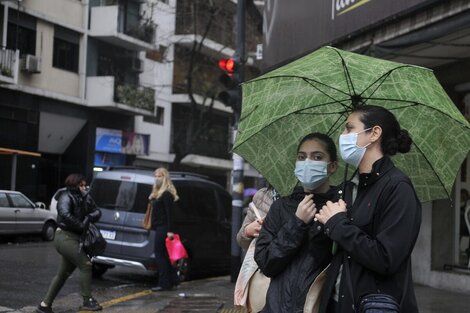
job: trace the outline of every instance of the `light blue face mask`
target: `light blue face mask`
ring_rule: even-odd
[[[344,134],[340,135],[339,140],[339,148],[342,159],[347,163],[356,167],[359,165],[366,151],[367,146],[371,145],[370,143],[362,147],[357,146],[357,142],[358,136],[361,133],[371,129],[369,128],[357,133],[352,133]]]
[[[327,169],[328,163],[324,161],[315,161],[308,159],[304,161],[296,161],[295,172],[294,170],[295,175],[305,189],[309,190],[313,190],[322,185],[328,178],[328,173]]]

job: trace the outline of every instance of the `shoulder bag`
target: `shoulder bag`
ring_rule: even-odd
[[[89,222],[86,231],[84,231],[80,245],[80,250],[83,246],[83,249],[87,255],[91,257],[96,256],[102,253],[105,249],[107,244],[101,233],[94,223]]]
[[[270,279],[261,273],[254,259],[254,255],[256,239],[253,239],[247,251],[240,270],[234,289],[234,304],[237,306],[242,306],[247,308],[249,312],[258,312],[262,310],[266,303],[266,295],[270,283]]]
[[[320,272],[320,273],[314,280],[310,287],[305,300],[303,313],[318,313],[319,311],[321,293],[323,288],[324,283],[326,279],[326,274],[330,264]]]
[[[147,208],[143,221],[143,226],[146,230],[150,230],[152,227],[152,204],[150,200],[147,206]]]

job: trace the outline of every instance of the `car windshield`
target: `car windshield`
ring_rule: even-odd
[[[109,209],[113,209],[121,211],[128,211],[132,212],[145,213],[148,201],[148,197],[151,192],[151,185],[119,180],[99,179],[95,179],[91,185],[90,194],[96,203],[98,207]]]

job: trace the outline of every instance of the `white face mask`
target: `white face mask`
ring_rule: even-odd
[[[357,146],[357,142],[358,136],[361,133],[371,129],[369,128],[357,133],[352,133],[344,134],[340,135],[339,140],[339,148],[342,159],[347,163],[356,167],[359,165],[366,151],[367,146],[371,145],[370,143],[362,147]]]
[[[161,186],[163,182],[163,177],[157,177],[156,179],[155,177],[155,182],[157,186]]]
[[[325,182],[328,178],[328,173],[327,169],[328,163],[323,161],[315,161],[308,159],[304,161],[296,161],[295,172],[294,170],[295,175],[305,189],[310,190],[314,190]]]

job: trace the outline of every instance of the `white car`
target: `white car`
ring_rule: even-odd
[[[41,202],[34,203],[22,193],[16,191],[0,190],[0,235],[36,234],[35,233],[41,234],[44,240],[49,241],[54,240],[56,225],[56,220],[57,214],[55,214],[49,210],[47,210],[45,204]]]
[[[49,206],[49,210],[57,216],[57,205],[58,197],[60,193],[66,190],[66,188],[64,187],[59,189],[54,193],[54,194],[52,198]]]

